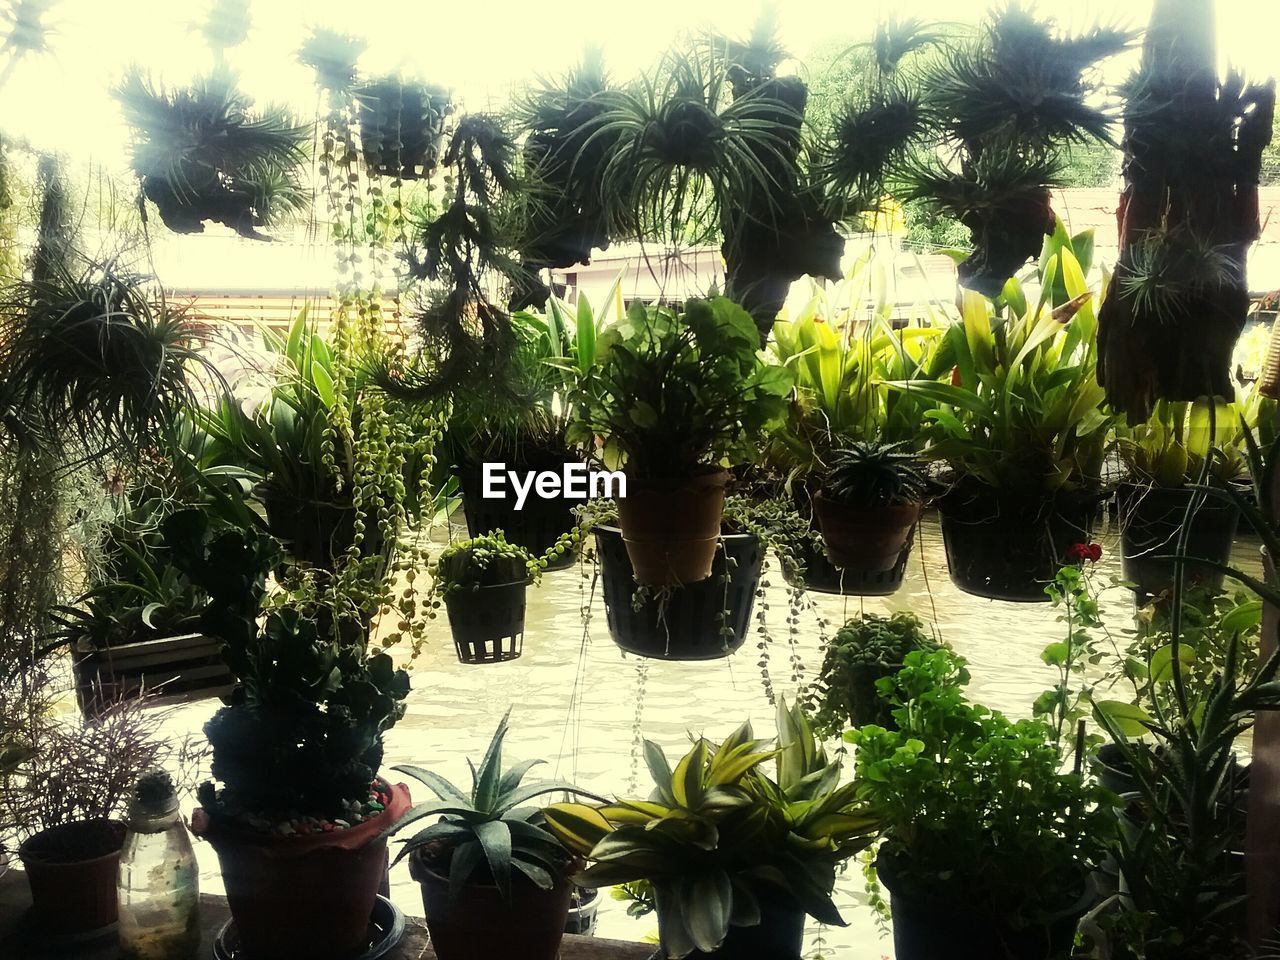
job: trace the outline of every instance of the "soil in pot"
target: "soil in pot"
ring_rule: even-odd
[[[26,871],[33,901],[32,916],[37,928],[62,935],[77,935],[108,928],[118,920],[116,884],[118,866],[126,830],[125,824],[115,820],[98,819],[66,823],[37,833],[21,845],[18,855]]]
[[[526,608],[528,581],[518,581],[451,593],[444,598],[455,646],[460,662],[471,664],[504,662],[521,657]]]
[[[995,905],[979,903],[961,895],[955,897],[908,889],[893,859],[882,855],[877,860],[877,870],[880,881],[890,894],[896,960],[1053,960],[1069,955],[1079,918],[1089,909],[1094,899],[1092,888],[1088,886],[1079,901],[1065,909],[1048,924],[1015,928],[997,913],[988,912]]]
[[[617,527],[600,526],[595,531],[608,626],[614,642],[626,652],[663,660],[708,660],[726,657],[741,647],[748,634],[763,563],[763,551],[756,537],[745,534],[725,534],[722,549],[714,560],[712,577],[646,597],[637,609],[635,602],[637,589],[629,554]],[[721,636],[721,625],[727,622],[733,638]],[[719,618],[726,609],[730,612],[725,622]],[[736,561],[731,568],[726,558]]]
[[[1172,589],[1175,573],[1174,561],[1162,557],[1177,553],[1179,538],[1193,492],[1185,488],[1165,488],[1125,483],[1120,486],[1117,496],[1121,537],[1123,579],[1135,583],[1135,591],[1142,597],[1158,595]],[[1239,510],[1235,503],[1209,496],[1191,518],[1184,555],[1225,564],[1229,562],[1240,518]],[[1185,567],[1187,582],[1202,584],[1215,591],[1221,590],[1225,575],[1188,562]]]
[[[470,537],[501,530],[509,542],[522,547],[535,557],[540,557],[557,542],[560,537],[573,529],[575,522],[573,511],[574,502],[563,497],[544,499],[531,490],[521,509],[517,510],[514,494],[501,499],[487,499],[482,496],[483,487],[481,465],[459,465],[457,472],[462,493],[462,503]],[[559,474],[564,464],[562,460],[545,465],[513,465],[512,470],[551,470]],[[574,554],[567,550],[562,557],[551,562],[547,569],[562,569],[573,564]]]
[[[922,504],[918,502],[871,508],[852,506],[828,499],[820,491],[813,499],[814,517],[825,541],[827,557],[833,566],[857,572],[883,573],[893,569],[908,546],[922,509]]]
[[[1084,492],[1037,497],[1010,494],[965,477],[938,501],[943,538],[951,579],[960,590],[981,597],[1018,602],[1050,602],[1044,588],[1067,558],[1070,546],[1088,541],[1101,504],[1100,494]]]
[[[207,816],[200,810],[192,821],[195,832],[209,840],[218,855],[227,898],[245,960],[278,960],[283,957],[305,957],[309,960],[348,960],[365,945],[376,899],[388,867],[387,835],[410,805],[407,787],[383,787],[390,793],[382,813],[349,828],[326,833],[286,836],[252,831]]]
[[[726,470],[714,469],[692,477],[670,480],[627,478],[627,496],[618,499],[619,526],[638,582],[652,586],[677,586],[697,583],[710,578],[718,546],[728,474]]]
[[[517,871],[513,871],[509,900],[503,898],[496,887],[490,884],[467,884],[451,904],[448,895],[448,878],[427,862],[419,850],[410,857],[410,873],[420,884],[427,927],[439,960],[556,960],[565,928],[573,885],[565,879],[548,890],[542,890]]]

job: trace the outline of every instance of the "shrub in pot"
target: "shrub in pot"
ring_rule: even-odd
[[[1128,476],[1118,489],[1123,575],[1141,596],[1153,596],[1171,589],[1174,576],[1173,554],[1228,564],[1240,514],[1230,499],[1196,489],[1211,476],[1218,485],[1247,483],[1244,433],[1261,427],[1269,433],[1274,419],[1275,402],[1262,397],[1250,384],[1237,385],[1237,399],[1230,403],[1214,402],[1212,411],[1207,397],[1193,402],[1158,400],[1148,420],[1133,426],[1117,425],[1114,444],[1126,467]],[[1188,562],[1185,577],[1214,589],[1222,589],[1224,573]]]
[[[584,296],[580,296],[575,313],[558,299],[551,297],[545,315],[522,310],[511,314],[510,325],[516,346],[498,382],[466,380],[451,392],[451,413],[445,443],[460,482],[463,505],[471,537],[501,529],[509,541],[540,557],[574,530],[573,501],[563,496],[545,500],[532,487],[518,509],[517,498],[504,474],[503,498],[484,498],[483,468],[486,463],[500,463],[504,469],[523,475],[545,471],[560,474],[566,465],[583,463],[583,451],[565,436],[574,410],[568,395],[576,375],[591,364],[598,331],[598,319]],[[573,552],[567,549],[550,561],[553,568],[571,563]]]
[[[923,508],[928,483],[916,457],[901,444],[886,445],[874,443],[854,443],[834,452],[824,478],[812,501],[815,518],[826,545],[827,556],[835,566],[861,572],[882,573],[893,569],[907,549]]]
[[[779,699],[777,745],[756,739],[748,722],[718,745],[700,738],[673,770],[659,745],[645,741],[645,755],[656,788],[647,800],[621,800],[605,805],[554,804],[545,811],[549,827],[573,850],[591,862],[578,881],[593,886],[647,882],[659,923],[660,958],[716,957],[728,960],[800,960],[805,913],[825,923],[844,925],[831,899],[838,865],[870,844],[878,820],[856,796],[857,784],[840,785],[840,762],[829,762],[798,707],[790,708]],[[772,778],[763,768],[773,762]]]
[[[806,706],[816,730],[826,736],[838,736],[847,726],[858,727],[874,724],[893,729],[893,704],[878,690],[878,681],[901,670],[908,653],[938,649],[939,643],[927,634],[920,619],[910,612],[899,612],[886,617],[868,613],[848,620],[828,643],[819,675],[812,688]]]
[[[943,332],[935,327],[893,328],[878,308],[866,316],[838,305],[848,298],[815,286],[814,297],[797,318],[776,321],[770,346],[772,359],[795,375],[795,387],[784,422],[769,438],[765,463],[777,473],[786,475],[801,512],[817,526],[822,522],[815,494],[833,468],[841,450],[894,451],[894,465],[906,469],[923,436],[923,416],[934,402],[909,389],[890,389],[886,384],[938,378],[933,352]],[[885,596],[900,586],[912,543],[905,537],[891,563],[885,564],[888,540],[895,540],[901,530],[906,503],[889,509],[867,502],[860,518],[851,516],[858,504],[843,508],[828,500],[828,534],[821,537],[826,549],[804,551],[805,587],[830,592]],[[880,532],[880,551],[857,552],[851,522],[865,520]],[[858,291],[866,281],[869,257],[859,258],[845,283]],[[837,560],[829,540],[836,538]]]
[[[51,708],[56,689],[40,663],[21,667],[22,680],[11,674],[0,681],[0,713],[6,728],[0,741],[0,820],[5,838],[15,838],[31,891],[33,933],[43,941],[71,940],[109,931],[117,919],[116,871],[126,830],[121,818],[137,778],[154,765],[182,759],[190,744],[170,742],[159,735],[162,717],[135,698],[105,703],[94,717],[69,719],[57,716]]]
[[[459,660],[465,663],[502,662],[520,657],[522,650],[527,587],[540,576],[541,565],[523,548],[507,542],[501,530],[449,545],[442,551],[432,571],[436,589],[443,596]]]
[[[1109,795],[1062,768],[1062,758],[1051,727],[1040,720],[1011,721],[999,713],[967,701],[963,689],[969,678],[963,659],[946,650],[910,652],[900,672],[879,681],[881,691],[894,705],[895,731],[869,724],[845,735],[856,746],[855,769],[861,799],[884,820],[877,860],[878,879],[890,890],[896,955],[902,960],[934,960],[942,955],[964,960],[1049,960],[1069,952],[1077,921],[1090,904],[1088,879],[1103,857],[1115,820],[1104,806]]]
[[[540,810],[527,806],[531,800],[552,793],[582,794],[573,784],[555,780],[524,783],[528,770],[544,761],[528,761],[504,770],[502,753],[510,716],[510,709],[499,724],[479,765],[473,767],[473,784],[470,793],[459,788],[440,775],[417,766],[399,765],[395,769],[419,780],[438,796],[438,801],[416,805],[395,825],[398,832],[426,818],[439,818],[405,840],[396,862],[408,855],[411,873],[421,886],[425,916],[433,947],[441,960],[490,960],[501,956],[513,960],[556,960],[566,925],[572,893],[571,875],[579,864],[577,859],[545,825]]]
[[[1100,475],[1112,415],[1102,408],[1103,392],[1097,381],[1096,319],[1092,296],[1070,240],[1062,229],[1046,245],[1040,277],[1042,293],[1030,303],[1017,280],[1007,283],[998,309],[978,293],[963,292],[961,320],[948,328],[938,354],[941,363],[953,366],[951,382],[894,383],[893,388],[925,395],[938,405],[929,412],[929,454],[951,468],[951,488],[938,501],[951,579],[961,590],[985,597],[1031,602],[1048,602],[1045,590],[1072,545],[1087,541],[1102,498]]]
[[[363,630],[345,630],[344,621],[363,621],[358,603],[341,606],[335,593],[318,600],[314,594],[272,597],[264,614],[265,588],[262,573],[278,562],[278,546],[257,531],[233,529],[211,536],[203,512],[179,511],[166,522],[166,538],[183,568],[214,599],[204,618],[206,632],[224,639],[226,660],[239,682],[204,729],[212,751],[212,781],[202,784],[192,828],[216,850],[241,948],[252,958],[303,955],[323,960],[346,960],[364,944],[376,897],[388,865],[386,842],[390,830],[409,805],[407,788],[378,779],[384,733],[403,715],[409,680],[385,653],[368,654]]]
[[[620,525],[637,580],[644,585],[667,586],[699,582],[710,576],[718,542],[728,473],[720,464],[751,460],[765,430],[781,418],[792,381],[789,372],[761,361],[758,333],[749,314],[729,300],[718,298],[688,301],[682,314],[665,307],[632,306],[623,320],[605,329],[596,344],[594,362],[585,370],[572,395],[576,411],[569,438],[587,445],[602,437],[605,463],[624,466],[628,494],[619,500]]]

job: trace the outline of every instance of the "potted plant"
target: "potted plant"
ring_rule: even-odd
[[[1269,434],[1274,418],[1274,401],[1263,398],[1249,385],[1238,385],[1236,402],[1223,403],[1203,398],[1194,402],[1157,400],[1147,421],[1133,426],[1117,424],[1114,444],[1127,468],[1127,476],[1118,489],[1123,575],[1141,596],[1154,596],[1171,589],[1174,575],[1173,554],[1228,564],[1239,520],[1239,511],[1229,499],[1196,491],[1211,475],[1216,483],[1247,483],[1243,432],[1261,427]],[[1224,575],[1188,561],[1187,575],[1213,589],[1221,589]]]
[[[917,458],[901,444],[856,443],[833,452],[829,468],[813,500],[814,515],[825,543],[828,558],[837,567],[879,573],[894,569],[906,549],[921,514],[928,487],[928,481]]]
[[[876,860],[876,876],[890,892],[896,956],[904,960],[934,960],[942,955],[965,960],[1049,960],[1069,951],[1078,919],[1090,905],[1088,879],[1103,857],[1114,820],[1106,806],[1107,793],[1085,783],[1077,773],[1065,772],[1052,727],[1039,719],[1016,721],[967,700],[963,689],[969,679],[964,660],[947,650],[910,652],[898,673],[879,681],[880,691],[893,703],[894,732],[871,724],[845,733],[856,747],[855,767],[860,799],[883,818],[882,842]]]
[[[1048,602],[1045,590],[1072,545],[1087,541],[1102,498],[1101,469],[1112,415],[1102,407],[1102,390],[1096,379],[1096,319],[1082,267],[1071,249],[1085,245],[1060,230],[1045,248],[1039,300],[1028,302],[1018,281],[1007,284],[998,313],[986,298],[966,290],[962,298],[962,319],[948,329],[939,353],[941,363],[954,364],[951,382],[914,381],[892,385],[933,399],[938,407],[929,412],[929,455],[948,464],[951,471],[949,490],[937,501],[951,578],[961,590],[985,597],[1026,602]]]
[[[203,511],[186,509],[165,521],[166,539],[180,568],[211,595],[203,630],[224,640],[226,660],[239,682],[204,729],[212,751],[212,780],[202,784],[192,826],[217,852],[239,943],[247,955],[348,958],[364,943],[377,894],[387,870],[386,836],[409,805],[408,790],[379,778],[383,735],[402,716],[409,677],[384,653],[370,654],[339,621],[360,616],[355,603],[343,610],[332,606],[337,600],[285,595],[267,599],[261,572],[275,565],[279,554],[273,540],[254,531],[233,528],[213,534]]]
[[[433,946],[441,960],[489,960],[500,956],[530,960],[556,960],[566,924],[572,891],[570,878],[579,864],[573,853],[547,828],[540,810],[527,806],[530,800],[552,793],[583,794],[576,786],[559,780],[523,782],[530,768],[544,761],[528,761],[504,770],[502,752],[511,710],[501,720],[479,765],[473,767],[473,785],[469,794],[436,773],[409,764],[394,768],[423,782],[440,800],[414,806],[396,825],[398,831],[425,818],[439,815],[437,820],[405,840],[396,862],[408,855],[412,877],[421,885],[425,917]]]
[[[406,81],[393,75],[367,81],[359,85],[355,92],[359,124],[360,149],[371,175],[403,180],[428,179],[436,172],[442,154],[447,119],[454,111],[452,96],[447,89],[433,85]]]
[[[570,437],[587,445],[602,437],[606,464],[623,464],[627,483],[626,496],[619,499],[619,524],[638,582],[656,587],[693,583],[709,578],[717,549],[728,473],[721,464],[750,460],[764,431],[782,416],[792,379],[784,369],[761,362],[758,334],[749,314],[725,298],[688,301],[682,314],[668,308],[633,305],[624,320],[605,329],[596,345],[595,360],[572,393],[576,411]]]
[[[806,707],[818,732],[826,736],[839,736],[846,727],[860,727],[873,724],[890,729],[894,728],[893,705],[878,689],[879,680],[899,672],[911,652],[937,650],[939,643],[926,633],[923,623],[913,613],[903,611],[884,617],[869,612],[848,620],[827,644],[818,678],[811,689]]]
[[[251,100],[236,88],[229,74],[221,72],[197,81],[189,87],[168,90],[154,86],[135,68],[116,91],[127,121],[134,130],[133,169],[140,179],[144,195],[155,204],[165,226],[178,233],[203,233],[205,220],[222,223],[249,239],[270,239],[257,229],[276,225],[304,208],[310,197],[300,183],[299,171],[313,134],[280,106],[254,110]]]
[[[785,421],[771,436],[765,459],[766,466],[786,478],[801,513],[819,525],[815,496],[840,449],[889,451],[892,465],[907,468],[922,443],[925,413],[934,403],[910,390],[889,389],[887,383],[939,378],[932,358],[943,331],[931,326],[894,329],[885,318],[888,304],[878,304],[866,314],[839,304],[862,301],[868,281],[869,254],[859,258],[843,283],[832,291],[816,287],[810,303],[793,319],[778,319],[770,346],[772,359],[793,372],[796,384]],[[806,589],[847,594],[883,595],[892,593],[901,585],[913,539],[890,534],[899,547],[890,564],[881,562],[886,550],[856,555],[848,524],[836,530],[837,513],[850,520],[850,511],[834,504],[828,512],[832,534],[843,544],[837,561],[826,536],[817,536],[817,549],[801,551]],[[892,532],[891,515],[911,512],[901,503],[895,508],[865,504],[861,514],[868,522]],[[794,580],[796,571],[784,566],[784,575]],[[898,530],[909,535],[914,519],[903,530],[899,521]],[[920,471],[910,471],[908,483],[915,479]]]
[[[645,756],[656,787],[649,800],[622,800],[606,805],[554,804],[545,811],[549,827],[573,850],[592,862],[578,880],[594,886],[648,882],[658,919],[662,958],[694,957],[799,959],[806,913],[825,923],[844,925],[830,898],[839,864],[870,844],[878,819],[856,798],[857,784],[840,785],[840,763],[828,761],[799,708],[789,708],[779,699],[777,746],[754,738],[748,722],[716,746],[701,737],[673,770],[659,745],[645,741]],[[773,761],[775,775],[767,776],[762,766]]]
[[[527,587],[541,575],[540,563],[523,548],[507,542],[502,530],[449,545],[442,551],[432,571],[435,589],[443,596],[458,657],[461,663],[505,662],[519,657],[522,652]]]
[[[33,932],[50,946],[111,934],[117,918],[116,873],[126,830],[122,819],[136,779],[150,767],[182,759],[191,746],[161,737],[162,714],[146,711],[140,699],[123,700],[104,706],[93,719],[55,717],[48,709],[53,690],[49,679],[39,680],[22,692],[15,683],[0,693],[0,699],[22,695],[24,703],[0,703],[0,713],[11,718],[6,770],[0,772],[0,820],[20,842],[16,854],[25,868],[33,903]],[[30,680],[43,666],[25,668]]]
[[[518,343],[501,383],[465,381],[452,391],[450,419],[445,443],[459,480],[463,507],[472,537],[501,529],[509,540],[539,557],[574,528],[573,501],[563,496],[544,498],[531,488],[521,505],[508,485],[503,498],[484,498],[484,464],[500,463],[505,471],[523,475],[549,470],[560,475],[566,465],[583,463],[583,451],[565,436],[573,411],[568,395],[576,375],[592,365],[600,323],[585,296],[580,295],[575,309],[551,297],[545,315],[520,310],[511,314],[511,326]],[[571,564],[574,552],[568,551],[552,561],[552,567]],[[621,304],[615,293],[607,301]]]

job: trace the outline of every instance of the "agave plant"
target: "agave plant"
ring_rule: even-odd
[[[544,825],[542,810],[527,805],[530,801],[554,792],[591,796],[568,782],[557,780],[523,782],[530,769],[546,761],[530,759],[505,770],[502,764],[503,743],[509,728],[510,708],[499,723],[479,766],[472,765],[472,789],[466,792],[438,774],[411,764],[393,767],[425,784],[440,800],[416,805],[395,825],[396,832],[426,818],[438,815],[440,819],[404,840],[396,861],[415,853],[433,865],[447,864],[450,900],[455,899],[469,880],[487,875],[508,901],[514,870],[546,891],[569,875],[573,867],[574,855]]]
[[[135,135],[132,163],[146,197],[156,204],[164,224],[177,233],[200,233],[206,220],[222,223],[249,239],[267,239],[256,228],[278,224],[288,215],[302,210],[309,199],[297,176],[311,133],[283,108],[274,106],[255,111],[249,99],[235,88],[229,76],[221,74],[198,81],[188,88],[167,90],[153,85],[135,68],[116,92]]]
[[[673,959],[718,949],[732,927],[754,926],[761,921],[761,898],[788,898],[821,922],[844,925],[831,899],[837,865],[871,843],[879,820],[855,798],[856,784],[840,785],[840,763],[829,761],[799,707],[790,708],[779,699],[777,746],[755,738],[747,722],[716,746],[701,738],[673,769],[659,745],[645,741],[645,757],[656,787],[648,800],[623,800],[600,806],[572,803],[552,804],[546,812],[548,826],[571,850],[593,862],[578,880],[592,887],[648,881],[653,891],[663,949]],[[775,777],[764,775],[761,767],[773,760]]]

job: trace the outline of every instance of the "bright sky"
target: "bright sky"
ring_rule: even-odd
[[[371,42],[364,64],[372,73],[402,70],[461,90],[473,107],[517,82],[542,74],[561,72],[590,44],[600,45],[615,76],[629,76],[649,66],[680,32],[712,26],[728,34],[745,34],[764,6],[760,0],[654,0],[594,3],[540,3],[535,0],[484,0],[467,3],[254,0],[251,38],[232,56],[246,91],[263,99],[284,99],[310,115],[316,104],[309,71],[297,65],[293,54],[311,24],[327,25],[366,37]],[[50,56],[21,64],[0,93],[0,129],[24,135],[38,148],[59,150],[112,167],[121,166],[126,135],[108,91],[128,66],[136,62],[167,82],[181,82],[210,67],[210,56],[190,27],[207,10],[207,0],[60,0],[51,17],[60,28]],[[779,0],[780,29],[787,47],[800,56],[830,39],[867,34],[882,14],[976,20],[989,6],[978,0],[906,0],[851,3],[846,0]],[[1252,0],[1218,0],[1221,48],[1250,73],[1263,75],[1276,69],[1274,38],[1280,25],[1280,6]],[[1141,26],[1149,14],[1151,0],[1092,0],[1083,4],[1041,4],[1055,13],[1070,7],[1070,23],[1079,27],[1098,19]]]

